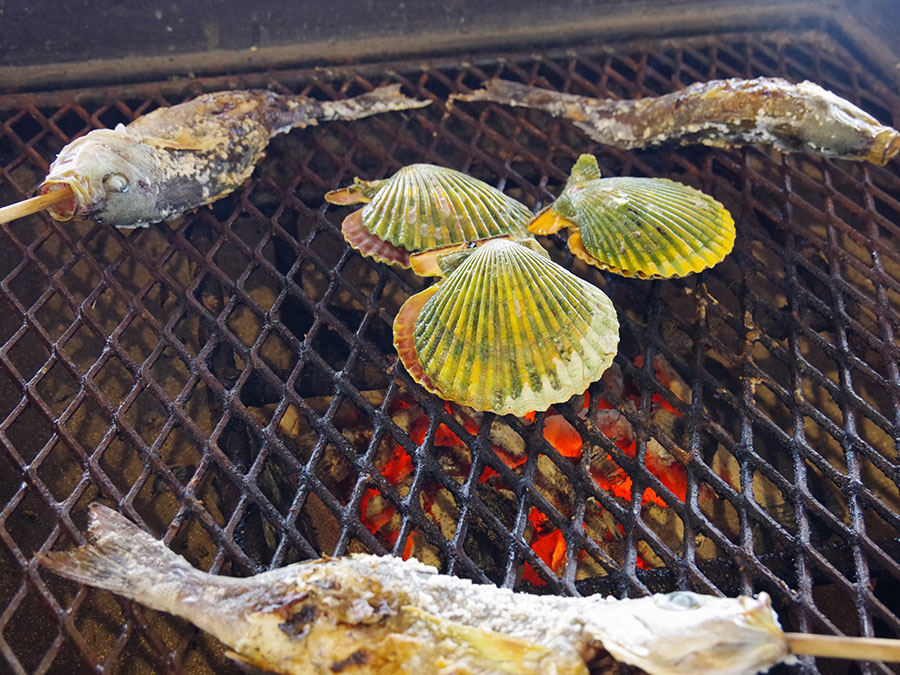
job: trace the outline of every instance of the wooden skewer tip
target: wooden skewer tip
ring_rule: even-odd
[[[12,221],[48,208],[75,196],[71,187],[65,186],[59,188],[49,191],[44,194],[9,205],[0,209],[0,224]]]
[[[851,637],[827,635],[820,635],[797,633],[785,633],[789,650],[793,655],[810,655],[820,657],[835,658],[881,662],[900,662],[900,640],[895,639]]]

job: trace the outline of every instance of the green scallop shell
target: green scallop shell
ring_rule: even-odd
[[[618,342],[618,323],[614,306],[604,293],[537,252],[503,237],[480,245],[438,285],[409,298],[394,323],[395,344],[406,368],[421,385],[444,398],[480,410],[521,416],[531,411],[540,411],[583,391],[611,365]]]
[[[550,210],[578,227],[579,232],[571,233],[570,247],[577,256],[592,264],[626,276],[653,277],[680,277],[701,271],[718,263],[731,252],[735,238],[734,220],[722,204],[699,190],[668,179],[627,177],[615,178],[595,178],[596,160],[590,156],[582,156],[566,188]]]
[[[389,179],[383,182],[362,210],[362,223],[373,235],[396,246],[415,252],[501,235],[528,236],[526,226],[533,216],[527,207],[487,184],[461,172],[429,164],[414,164],[401,169]]]

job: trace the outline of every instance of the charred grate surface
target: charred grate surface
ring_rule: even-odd
[[[595,96],[631,97],[661,94],[702,79],[770,75],[817,81],[894,126],[900,123],[900,100],[823,34],[743,35],[484,57],[476,62],[404,63],[320,72],[292,71],[115,89],[0,97],[0,204],[26,197],[63,144],[92,128],[116,124],[211,88],[262,86],[334,99],[399,79],[409,94],[433,98],[430,109],[293,132],[274,141],[250,183],[228,198],[181,220],[130,233],[88,223],[62,224],[40,216],[0,227],[0,670],[17,673],[128,672],[237,672],[216,642],[180,621],[57,578],[37,567],[34,554],[83,542],[87,504],[101,499],[150,529],[202,569],[241,576],[318,555],[362,551],[415,555],[451,573],[537,592],[634,594],[680,588],[716,593],[768,590],[788,629],[900,637],[900,527],[897,455],[900,425],[897,329],[900,322],[900,180],[897,162],[883,168],[755,150],[721,151],[707,148],[622,152],[596,146],[563,121],[491,105],[443,106],[446,96],[499,76]],[[424,393],[394,366],[390,326],[400,304],[424,282],[362,259],[343,243],[338,225],[349,210],[325,207],[323,193],[358,176],[380,178],[411,162],[434,162],[470,172],[536,208],[557,195],[579,153],[595,152],[606,175],[661,175],[699,187],[725,203],[738,222],[736,252],[713,270],[686,280],[645,282],[605,275],[572,260],[561,239],[545,240],[555,258],[611,294],[623,326],[615,370],[591,387],[586,410],[580,397],[530,421],[469,415]]]

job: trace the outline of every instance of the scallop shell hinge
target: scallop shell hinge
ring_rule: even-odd
[[[508,238],[496,238],[481,244],[439,284],[407,299],[394,322],[394,342],[404,366],[418,383],[442,398],[485,411],[522,416],[531,411],[542,411],[583,391],[611,365],[618,343],[618,321],[611,300],[601,291],[535,251]]]
[[[455,170],[429,164],[414,164],[402,168],[389,179],[369,182],[357,180],[353,186],[328,193],[325,199],[332,203],[343,204],[366,202],[363,208],[349,215],[343,223],[342,230],[348,242],[363,254],[380,261],[409,266],[408,255],[441,247],[503,235],[519,238],[530,236],[525,227],[533,217],[527,207],[484,182]]]

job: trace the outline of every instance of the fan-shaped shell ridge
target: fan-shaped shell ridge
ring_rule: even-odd
[[[699,190],[667,179],[624,177],[586,181],[568,187],[555,207],[577,226],[580,236],[570,236],[570,247],[577,256],[597,266],[626,276],[653,277],[677,277],[699,272],[720,262],[732,251],[735,237],[734,220],[722,204]]]
[[[414,252],[501,235],[528,236],[524,226],[533,217],[527,207],[482,181],[455,170],[428,164],[412,164],[401,169],[385,182],[362,211],[362,220],[366,228],[380,239]]]
[[[533,250],[507,239],[496,239],[481,245],[454,270],[418,309],[414,321],[401,310],[405,328],[399,336],[395,322],[395,343],[407,370],[420,372],[419,382],[446,399],[481,410],[522,415],[533,410],[543,410],[585,390],[590,383],[598,379],[611,363],[618,343],[618,323],[612,303],[603,292]],[[407,302],[419,303],[415,295]]]

